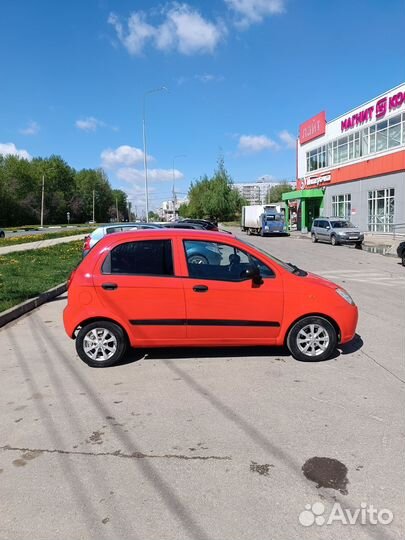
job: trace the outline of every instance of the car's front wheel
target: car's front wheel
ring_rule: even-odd
[[[405,268],[405,250],[402,254],[402,264]]]
[[[335,235],[332,235],[331,238],[331,242],[332,246],[334,246],[338,245],[338,243],[337,239]]]
[[[312,233],[311,238],[312,243],[314,243],[318,242],[318,238],[317,240],[315,233]]]
[[[329,358],[335,349],[337,344],[337,334],[335,328],[328,320],[318,316],[309,316],[302,319],[295,323],[288,333],[287,340],[287,346],[293,356],[297,359],[303,361],[321,361]]]
[[[108,367],[120,361],[124,356],[128,346],[126,337],[121,327],[114,323],[106,320],[100,320],[87,324],[81,328],[76,338],[76,350],[80,358],[91,367]]]
[[[205,256],[198,254],[196,254],[189,257],[188,258],[188,263],[191,264],[208,264],[208,260]]]

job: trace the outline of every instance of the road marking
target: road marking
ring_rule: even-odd
[[[405,277],[398,276],[394,276],[390,273],[386,272],[385,273],[379,272],[369,272],[362,270],[331,270],[329,271],[315,271],[315,273],[329,280],[346,281],[364,283],[371,285],[378,285],[386,287],[405,287]]]

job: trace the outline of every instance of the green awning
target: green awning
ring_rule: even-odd
[[[312,198],[324,198],[324,189],[307,189],[305,190],[296,190],[282,194],[282,201],[288,200],[292,200]]]

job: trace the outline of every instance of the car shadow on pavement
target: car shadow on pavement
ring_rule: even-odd
[[[191,361],[206,358],[221,358],[226,359],[239,358],[243,358],[248,361],[260,357],[271,359],[278,361],[285,362],[284,358],[291,357],[290,353],[286,347],[198,347],[160,348],[130,349],[122,361],[112,366],[112,368],[144,360],[157,360],[188,359]]]
[[[337,346],[340,351],[342,355],[352,354],[353,353],[358,351],[359,350],[363,347],[364,343],[360,335],[356,333],[353,339],[349,342],[345,344]]]
[[[334,352],[328,359],[324,360],[301,361],[293,358],[287,347],[268,347],[264,346],[246,347],[192,347],[170,348],[160,348],[130,349],[122,361],[111,367],[113,368],[137,362],[141,360],[153,360],[188,359],[191,361],[203,358],[222,358],[226,359],[239,358],[243,358],[248,361],[260,357],[275,361],[285,362],[288,360],[306,363],[312,363],[327,362],[336,359],[342,355],[346,355],[351,354],[361,349],[364,343],[360,335],[356,334],[352,341],[346,344],[338,346]]]

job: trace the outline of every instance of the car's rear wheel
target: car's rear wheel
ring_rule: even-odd
[[[126,337],[121,327],[112,322],[104,320],[100,320],[87,324],[81,328],[76,338],[76,350],[80,358],[91,367],[108,367],[120,361],[124,356],[128,346]]]
[[[332,246],[334,246],[338,245],[338,243],[337,239],[335,235],[332,235],[331,238],[331,242]]]
[[[318,238],[317,240],[315,233],[312,233],[311,238],[312,243],[314,243],[318,242]]]
[[[287,346],[293,356],[297,359],[303,361],[321,361],[329,358],[336,347],[337,343],[337,334],[335,328],[328,320],[318,316],[308,316],[296,322],[289,332],[287,339]]]

